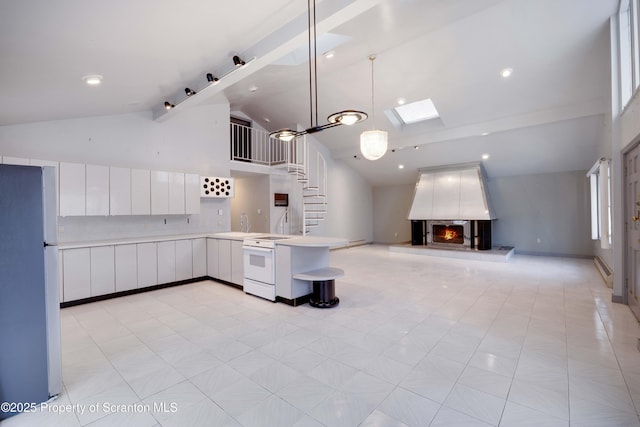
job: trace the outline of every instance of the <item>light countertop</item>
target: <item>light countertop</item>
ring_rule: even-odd
[[[263,233],[225,232],[218,233],[210,233],[178,235],[156,236],[129,238],[122,238],[91,241],[75,242],[59,242],[58,247],[63,250],[70,249],[107,246],[159,242],[191,239],[206,238],[212,238],[241,241],[247,238],[262,236],[282,236],[277,234]],[[348,245],[348,240],[343,238],[289,235],[288,236],[282,235],[283,240],[275,241],[277,245],[308,247],[339,247]]]

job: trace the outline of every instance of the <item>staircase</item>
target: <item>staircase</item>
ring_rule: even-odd
[[[311,229],[319,226],[321,221],[325,219],[327,211],[327,167],[325,158],[318,152],[315,153],[315,171],[311,168],[309,147],[305,136],[301,141],[292,140],[289,152],[291,155],[287,160],[286,164],[288,173],[296,176],[296,180],[301,183],[303,192],[302,197],[303,214],[302,234],[305,235],[309,233]]]
[[[287,142],[269,138],[268,133],[263,131],[231,123],[231,160],[254,163],[284,170],[289,174],[295,176],[296,180],[302,185],[302,224],[301,231],[303,235],[307,235],[314,228],[319,226],[321,221],[326,218],[327,208],[327,166],[325,158],[318,151],[311,156],[307,136]],[[309,163],[312,156],[313,163]]]

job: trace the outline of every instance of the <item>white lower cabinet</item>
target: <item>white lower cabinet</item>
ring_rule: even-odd
[[[207,246],[206,239],[202,238],[191,240],[192,244],[192,252],[193,256],[192,261],[192,265],[193,277],[196,278],[207,276]]]
[[[228,282],[232,281],[231,253],[231,240],[218,239],[218,276],[217,278]]]
[[[219,240],[212,238],[207,238],[207,275],[213,278],[219,278],[218,251],[219,253]]]
[[[117,292],[131,290],[137,288],[137,257],[136,244],[128,244],[126,245],[119,245],[115,246],[115,287]]]
[[[166,241],[162,242],[158,242],[157,247],[158,271],[158,283],[161,284],[175,282],[176,280],[176,254],[175,247],[176,249],[175,241]]]
[[[68,302],[96,296],[105,295],[200,277],[210,276],[228,281],[232,281],[231,266],[231,241],[222,239],[224,251],[218,251],[218,239],[198,238],[169,241],[109,245],[59,250],[60,302]],[[219,256],[222,260],[224,276],[218,275]]]
[[[157,251],[157,243],[154,242],[150,243],[143,243],[137,244],[137,254],[138,272],[137,283],[139,288],[154,286],[158,284],[158,277],[157,268],[158,264]]]
[[[63,251],[64,301],[72,301],[90,297],[91,293],[90,281],[91,279],[90,248],[81,248],[77,249],[68,249]]]
[[[242,241],[233,240],[231,243],[231,282],[237,284],[242,285],[244,280],[243,258]]]
[[[176,261],[175,274],[175,280],[178,281],[187,280],[193,278],[193,249],[191,240],[177,240],[175,243],[175,253]]]
[[[91,279],[90,284],[91,292],[91,296],[99,296],[115,292],[114,252],[114,246],[102,246],[100,247],[94,247],[90,248],[91,264]]]

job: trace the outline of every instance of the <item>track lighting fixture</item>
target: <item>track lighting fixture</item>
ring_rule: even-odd
[[[235,66],[238,67],[243,66],[246,64],[244,60],[242,60],[239,56],[235,55],[234,57],[233,55],[233,61]]]
[[[310,127],[302,131],[294,131],[290,129],[282,129],[271,133],[269,137],[285,141],[290,141],[299,136],[319,132],[332,127],[343,125],[351,125],[366,120],[368,116],[365,112],[353,110],[345,110],[330,115],[327,119],[328,123],[321,125],[318,124],[318,98],[317,64],[316,15],[316,0],[307,0],[308,6],[308,53],[310,108]]]
[[[201,86],[201,88],[203,91],[209,87],[215,85],[222,80],[232,73],[255,60],[256,58],[255,56],[248,59],[245,61],[236,55],[232,57],[235,67],[231,68],[227,67],[227,71],[223,75],[214,76],[213,73],[205,73],[206,80],[210,84]],[[183,90],[188,98],[192,97],[198,93],[198,92],[187,87]],[[164,110],[170,110],[176,106],[167,101],[164,104]],[[178,96],[180,99],[179,103],[186,100],[184,97]],[[161,115],[158,111],[156,114]]]

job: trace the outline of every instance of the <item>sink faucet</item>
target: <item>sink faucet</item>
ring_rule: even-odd
[[[248,233],[250,229],[250,225],[248,216],[247,214],[243,212],[240,216],[240,231]]]

